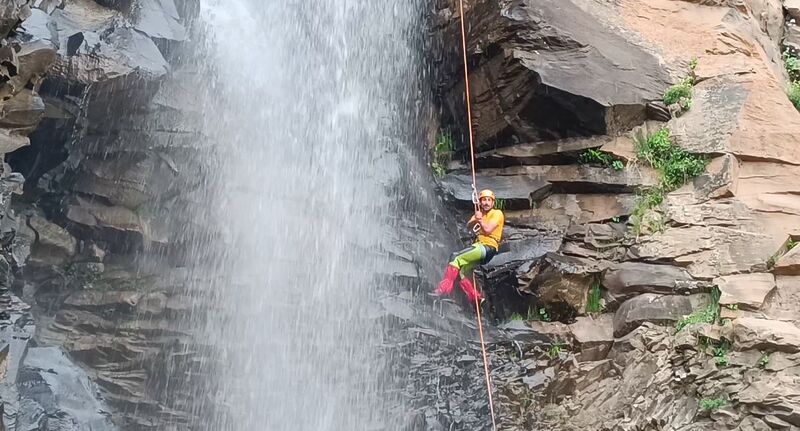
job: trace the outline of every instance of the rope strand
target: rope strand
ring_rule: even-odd
[[[473,133],[473,128],[471,110],[467,56],[467,50],[463,0],[459,0],[461,33],[464,70],[465,92],[469,135],[470,155],[470,162],[472,177],[473,196],[477,198],[477,186],[475,164]],[[476,295],[475,300],[476,313],[479,332],[488,397],[493,430],[497,431],[493,402],[490,374],[484,338],[480,306],[480,302]],[[478,201],[474,202],[475,210],[480,210]],[[473,272],[473,286],[477,287],[476,279]]]

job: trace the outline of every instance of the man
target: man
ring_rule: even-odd
[[[435,292],[439,295],[447,295],[451,293],[456,279],[461,275],[459,285],[471,302],[482,301],[481,296],[473,284],[471,278],[471,272],[477,264],[487,263],[498,251],[504,225],[504,214],[499,209],[494,209],[495,201],[495,194],[490,190],[482,190],[479,195],[479,208],[467,223],[468,227],[477,233],[477,241],[470,247],[456,254],[452,261],[448,265],[443,278]]]

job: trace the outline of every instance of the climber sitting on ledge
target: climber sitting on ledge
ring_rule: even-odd
[[[467,223],[467,227],[476,232],[478,240],[470,247],[457,253],[447,267],[443,279],[434,293],[438,295],[449,295],[452,291],[455,280],[461,275],[459,285],[471,302],[482,301],[481,296],[473,284],[470,275],[476,264],[484,264],[490,261],[498,251],[504,225],[504,214],[499,209],[494,209],[495,201],[495,194],[490,190],[482,190],[479,195],[479,208]]]

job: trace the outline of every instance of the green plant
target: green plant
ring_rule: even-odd
[[[553,359],[559,356],[562,350],[562,346],[558,343],[553,343],[555,344],[551,344],[548,350],[547,355],[552,359]]]
[[[696,323],[715,323],[719,317],[719,300],[721,293],[715,286],[711,293],[711,303],[699,310],[693,312],[676,323],[676,328],[678,332],[682,330],[688,325]]]
[[[729,345],[726,344],[722,344],[714,348],[714,358],[716,365],[722,367],[727,366],[729,362],[727,357],[729,350]]]
[[[447,166],[451,160],[454,149],[454,144],[451,132],[447,131],[443,133],[440,133],[437,139],[437,142],[433,150],[433,160],[431,164],[435,176],[439,178],[443,177],[447,171]]]
[[[792,84],[788,93],[788,96],[790,100],[799,111],[800,109],[800,80],[792,83]]]
[[[514,313],[509,317],[509,321],[522,321],[524,320],[523,316],[517,313]]]
[[[729,304],[725,306],[730,310],[738,310],[738,304]]]
[[[698,63],[698,59],[695,57],[690,60],[690,65],[689,65],[692,75],[694,75],[694,73],[697,67]]]
[[[757,365],[761,368],[765,368],[769,364],[770,358],[769,354],[764,353],[759,359]]]
[[[792,249],[797,246],[798,242],[796,241],[792,238],[790,238],[787,243],[787,251]]]
[[[659,184],[648,189],[637,197],[635,206],[632,213],[634,232],[638,235],[641,231],[641,223],[647,211],[661,204],[665,195],[677,189],[704,172],[708,162],[707,158],[690,154],[673,143],[668,129],[663,128],[644,138],[638,138],[636,144],[636,153],[638,158],[645,161],[659,172]]]
[[[800,80],[800,59],[796,56],[791,53],[789,49],[787,49],[782,53],[782,58],[784,62],[784,65],[787,72],[791,81],[796,81]]]
[[[721,397],[717,398],[705,398],[700,400],[699,405],[699,409],[706,411],[714,411],[725,405],[725,400]]]
[[[594,149],[586,149],[579,157],[579,162],[585,164],[598,164],[603,166],[607,166],[612,163],[612,159],[610,155],[601,151]]]
[[[550,322],[551,320],[549,315],[546,309],[541,307],[538,311],[538,320],[540,320],[546,322]]]
[[[502,210],[506,209],[506,205],[507,203],[505,199],[501,198],[497,198],[495,201],[494,209]]]
[[[601,284],[597,281],[595,281],[590,288],[587,300],[586,311],[588,313],[596,313],[602,311],[601,296]]]
[[[621,219],[620,218],[619,216],[615,216],[611,218],[611,221],[614,223],[619,223]]]
[[[611,166],[614,170],[619,171],[623,170],[625,166],[624,165],[622,161],[618,160],[614,160],[611,164]]]
[[[691,100],[692,96],[692,82],[691,78],[687,78],[670,87],[663,95],[663,101],[665,105],[671,105],[680,102],[682,98],[687,101]]]

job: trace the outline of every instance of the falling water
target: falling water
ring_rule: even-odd
[[[288,0],[203,0],[201,19],[209,41],[204,60],[211,85],[205,99],[205,134],[217,148],[219,167],[207,182],[209,202],[204,210],[225,227],[225,238],[197,246],[216,256],[215,283],[201,287],[215,303],[211,310],[197,315],[203,324],[205,343],[218,350],[218,362],[208,365],[220,388],[206,397],[215,417],[197,426],[203,429],[293,431],[396,429],[387,413],[396,402],[385,385],[389,365],[380,353],[385,324],[371,313],[377,293],[386,287],[376,282],[385,262],[380,251],[393,233],[390,220],[399,217],[392,186],[401,178],[396,157],[402,146],[420,145],[417,131],[419,57],[414,41],[421,33],[419,2],[406,0]]]

